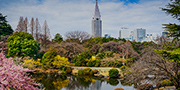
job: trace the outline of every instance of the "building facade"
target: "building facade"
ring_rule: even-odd
[[[134,35],[132,36],[134,36],[133,39],[134,40],[137,42],[141,42],[146,36],[146,29],[139,28],[141,29],[135,29],[133,32]]]
[[[131,33],[130,29],[126,28],[124,28],[122,27],[119,32],[119,38],[123,39],[123,38],[127,40],[131,40],[131,36],[130,38]]]
[[[100,12],[98,5],[98,4],[97,0],[96,1],[96,2],[94,14],[92,20],[92,36],[95,37],[102,37],[102,22]]]

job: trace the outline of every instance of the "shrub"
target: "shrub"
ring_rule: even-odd
[[[91,69],[90,74],[92,77],[94,74],[94,73]]]
[[[99,67],[101,64],[101,60],[96,60],[96,62],[95,67]]]
[[[110,69],[109,73],[109,77],[114,78],[116,78],[118,75],[119,71],[116,69]]]
[[[153,89],[153,85],[151,84],[143,84],[139,86],[138,89],[139,90],[152,90]]]
[[[119,82],[118,80],[113,78],[109,78],[109,81],[108,81],[110,85],[115,86],[116,86],[120,83]]]
[[[83,74],[86,75],[90,75],[91,69],[90,68],[86,68],[84,69],[83,70]]]
[[[67,74],[71,74],[72,73],[72,69],[73,68],[70,67],[66,68],[66,72]]]
[[[86,59],[90,59],[92,55],[90,55],[92,54],[87,51],[86,51],[82,53],[81,54],[74,58],[73,62],[75,63],[75,66],[85,66],[87,62]]]
[[[46,69],[52,67],[53,65],[54,58],[58,55],[58,51],[53,47],[50,47],[50,50],[43,55],[42,59],[43,67]]]
[[[95,60],[91,62],[88,62],[87,66],[90,67],[92,67],[96,65],[96,60]]]
[[[42,65],[41,61],[40,63],[41,59],[33,60],[35,59],[27,59],[29,60],[24,60],[24,64],[23,67],[26,68],[27,68],[32,70],[38,67],[41,67]]]
[[[17,56],[22,57],[26,56],[35,57],[40,49],[40,44],[36,41],[34,39],[32,35],[28,33],[22,32],[16,32],[11,36],[9,36],[7,40],[8,42],[8,54],[7,56],[9,57],[14,56],[12,57]]]
[[[172,86],[174,84],[168,79],[166,79],[161,82],[161,86]]]
[[[62,70],[61,73],[62,74],[66,74],[66,71]]]
[[[81,69],[79,70],[78,71],[78,75],[83,75],[83,70]]]

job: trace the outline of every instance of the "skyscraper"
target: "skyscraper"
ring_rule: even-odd
[[[96,1],[95,9],[92,21],[92,36],[95,37],[99,37],[97,36],[101,37],[102,35],[102,22],[100,13],[97,0]]]
[[[133,39],[137,42],[140,42],[145,38],[146,34],[146,29],[145,29],[139,28],[141,29],[135,29],[133,33],[134,33],[133,37],[134,35]]]

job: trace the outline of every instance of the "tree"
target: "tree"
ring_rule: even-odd
[[[12,58],[6,58],[4,54],[3,53],[2,51],[0,54],[0,89],[3,90],[12,90],[10,89],[15,90],[38,90],[38,88],[33,86],[38,86],[41,84],[38,84],[31,79],[31,77],[25,72],[29,72],[31,70],[27,69],[24,69],[22,66],[18,65],[18,66],[14,64]]]
[[[41,27],[39,23],[38,18],[36,18],[35,25],[35,32],[36,30],[35,35],[35,40],[39,41],[40,36],[41,32]]]
[[[29,30],[32,36],[34,37],[35,35],[34,36],[35,29],[35,25],[34,18],[32,18],[29,26],[31,28]]]
[[[54,61],[52,62],[55,67],[56,65],[59,69],[61,66],[68,67],[70,65],[70,61],[69,63],[68,58],[62,57],[59,55],[57,55],[54,59]]]
[[[23,56],[28,56],[35,57],[33,56],[37,55],[39,48],[40,50],[39,43],[36,41],[35,41],[31,34],[30,34],[23,32],[15,32],[12,36],[8,37],[7,42],[8,40],[8,49],[9,47],[8,51],[8,55],[6,56],[20,56],[25,57]]]
[[[50,47],[49,51],[44,54],[42,58],[43,67],[46,69],[52,67],[53,66],[54,58],[58,55],[58,51],[53,47]]]
[[[63,39],[62,35],[61,35],[58,33],[57,33],[54,38],[54,39],[51,40],[59,43],[64,40]]]
[[[130,72],[131,73],[127,75],[127,78],[136,83],[140,83],[139,84],[144,82],[147,83],[149,81],[156,83],[160,82],[164,79],[168,79],[173,82],[177,89],[180,88],[180,53],[180,48],[175,48],[172,50],[162,50],[154,49],[150,47],[143,49],[142,53],[143,53],[141,58],[132,65]],[[151,75],[153,76],[148,76]]]
[[[8,24],[7,23],[6,17],[8,16],[3,16],[0,12],[0,36],[3,35],[9,35],[13,33],[13,31],[10,25]]]
[[[29,25],[28,21],[27,16],[24,21],[24,32],[28,33],[27,32],[28,30],[28,23]]]
[[[25,30],[24,25],[24,21],[23,17],[20,17],[18,25],[17,24],[16,32],[23,32]]]
[[[82,41],[86,39],[88,39],[92,36],[86,32],[82,31],[69,31],[71,32],[66,32],[65,37],[66,35],[66,39],[73,39],[71,38],[76,39],[80,39],[78,40]]]
[[[45,19],[42,29],[43,35],[42,33],[43,37],[42,40],[43,40],[41,44],[44,45],[46,45],[47,40],[49,40],[51,36],[50,33],[50,31],[47,24],[47,21]]]
[[[178,20],[180,20],[180,13],[179,8],[180,10],[180,4],[179,0],[175,0],[175,1],[172,0],[171,3],[170,2],[167,6],[166,4],[166,8],[162,8],[163,11],[166,11],[167,14],[169,14],[174,18]],[[168,31],[167,35],[170,37],[178,38],[179,40],[180,34],[180,25],[170,23],[168,24],[162,24],[166,27],[164,27],[166,32],[167,31]]]

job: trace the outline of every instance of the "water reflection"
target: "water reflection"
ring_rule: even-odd
[[[125,89],[126,90],[135,90],[132,85],[133,84],[125,84],[125,81],[121,81],[113,78],[110,78],[110,79],[106,81],[107,80],[100,80],[99,78],[90,76],[77,76],[69,75],[71,76],[61,75],[55,75],[39,74],[34,74],[32,75],[34,79],[38,82],[42,84],[41,86],[47,90],[113,90],[115,88],[120,87]]]

